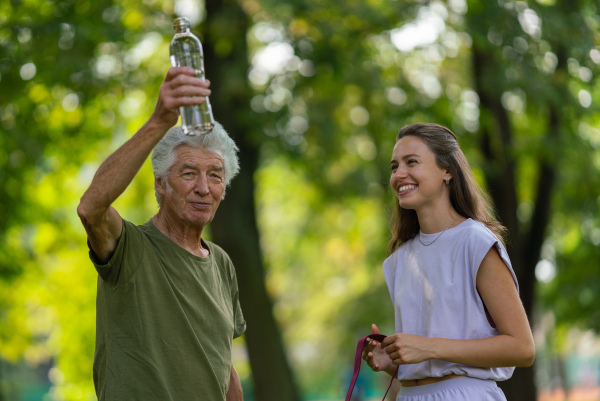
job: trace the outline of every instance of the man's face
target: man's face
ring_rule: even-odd
[[[169,171],[166,180],[156,179],[157,192],[162,195],[161,210],[175,223],[184,226],[194,226],[202,228],[212,220],[220,203],[224,198],[225,189],[224,170],[224,162],[221,156],[213,152],[209,152],[202,148],[197,148],[183,145],[175,149],[175,162]]]

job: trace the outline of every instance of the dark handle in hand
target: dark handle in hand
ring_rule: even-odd
[[[350,401],[353,390],[360,371],[360,367],[362,358],[362,352],[367,339],[371,339],[381,342],[387,337],[382,334],[372,334],[362,338],[358,341],[357,348],[355,356],[354,371],[352,379],[346,396],[345,401]],[[398,367],[395,372],[391,379],[390,383],[387,389],[382,401],[384,401],[387,395],[395,377],[397,377]]]

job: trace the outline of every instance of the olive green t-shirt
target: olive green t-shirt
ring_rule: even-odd
[[[138,227],[124,219],[122,234],[113,255],[107,264],[101,264],[91,250],[90,255],[98,273],[96,344],[93,371],[94,384],[99,401],[193,401],[224,401],[229,385],[232,340],[245,332],[245,323],[238,300],[238,287],[234,267],[229,257],[221,248],[210,242],[204,242],[211,254],[205,258],[197,257],[180,247],[159,231],[150,220]]]

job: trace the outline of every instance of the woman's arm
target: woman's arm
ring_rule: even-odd
[[[535,347],[529,323],[511,274],[498,253],[496,248],[492,247],[481,263],[476,280],[477,289],[500,334],[490,338],[471,340],[457,340],[438,338],[430,338],[400,333],[387,337],[381,344],[395,365],[417,363],[431,359],[436,359],[463,364],[484,367],[506,367],[511,366],[528,367],[532,365],[535,357]]]

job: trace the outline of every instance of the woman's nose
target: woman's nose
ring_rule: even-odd
[[[393,176],[396,178],[404,178],[407,176],[407,172],[406,168],[402,167],[403,166],[398,166],[394,172]]]

